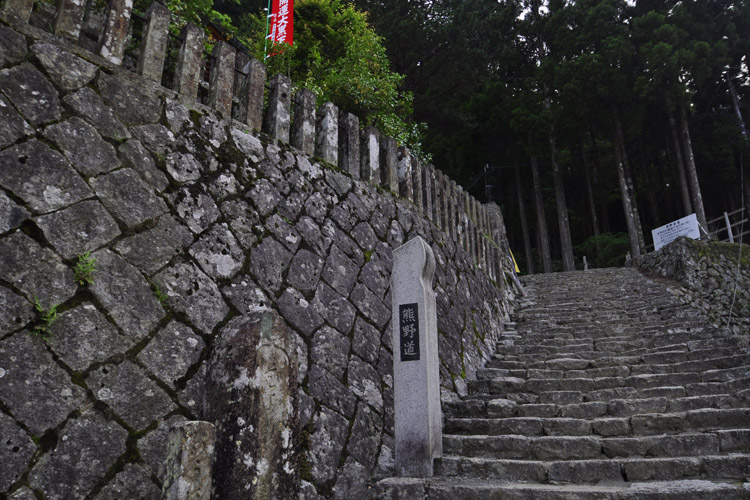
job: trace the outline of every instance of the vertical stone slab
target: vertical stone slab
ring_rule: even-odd
[[[208,419],[216,425],[216,456],[213,475],[213,498],[224,500],[297,499],[300,483],[298,377],[298,366],[294,336],[277,312],[266,309],[258,309],[245,316],[235,318],[222,328],[215,341],[213,350],[208,360],[205,390],[205,406]]]
[[[443,186],[442,177],[442,173],[436,169],[434,165],[430,164],[433,190],[432,194],[433,206],[433,220],[439,228],[444,229],[442,213],[443,215],[443,201],[442,192]]]
[[[6,20],[15,19],[24,23],[28,23],[34,4],[35,0],[5,0],[3,5],[0,9],[0,19]]]
[[[235,66],[233,86],[233,98],[235,98],[239,101],[241,95],[241,91],[244,84],[246,69],[250,60],[250,56],[246,53],[241,51],[236,51],[235,56]],[[236,119],[236,115],[232,116]]]
[[[116,65],[121,65],[126,47],[128,32],[130,25],[130,20],[133,4],[133,0],[109,0],[107,7],[104,26],[98,42],[97,51],[103,58]]]
[[[316,130],[316,156],[333,165],[338,165],[338,107],[329,102],[322,105],[317,111]]]
[[[138,73],[158,83],[161,83],[169,35],[169,26],[171,14],[168,8],[164,4],[157,2],[153,2],[149,7],[146,14],[148,19],[141,44],[141,51],[138,66]]]
[[[398,192],[401,197],[410,201],[414,202],[414,191],[412,171],[412,158],[410,150],[405,147],[398,147]]]
[[[215,428],[213,424],[203,421],[191,421],[178,423],[170,429],[165,467],[166,474],[162,492],[162,500],[211,500],[211,479],[215,445]]]
[[[359,121],[358,117],[351,113],[347,113],[339,117],[338,130],[339,135],[338,140],[338,145],[339,149],[338,156],[338,166],[343,170],[349,172],[354,178],[360,178],[359,125]]]
[[[454,182],[452,182],[455,194],[455,200],[456,204],[455,207],[457,242],[466,252],[468,249],[466,238],[466,218],[464,208],[465,203],[463,198],[465,198],[463,188]]]
[[[75,41],[77,41],[80,35],[82,21],[86,4],[86,0],[58,0],[55,15],[53,21],[53,33]]]
[[[433,210],[433,195],[432,195],[434,188],[434,167],[430,164],[422,166],[422,180],[423,206],[426,216],[435,223],[435,220]]]
[[[448,193],[448,226],[452,239],[459,244],[457,211],[457,199],[458,195],[455,181],[446,176],[444,177],[447,183]]]
[[[379,141],[380,135],[379,130],[372,126],[368,126],[363,129],[360,134],[360,154],[361,158],[360,171],[360,175],[362,179],[374,185],[380,185],[380,148]]]
[[[423,182],[423,176],[422,174],[423,166],[420,160],[412,154],[411,159],[412,169],[411,167],[413,196],[413,201],[419,211],[424,211]]]
[[[435,260],[432,250],[421,237],[416,237],[393,251],[393,272],[391,278],[392,302],[392,336],[394,372],[395,458],[396,473],[400,476],[428,477],[433,475],[433,459],[442,456],[442,440],[436,310],[435,294],[432,287],[435,268]]]
[[[208,98],[209,106],[221,113],[224,118],[231,118],[235,65],[235,59],[236,49],[229,44],[223,41],[218,41],[214,46],[212,53],[213,62],[212,62],[209,80],[209,91]]]
[[[315,113],[316,97],[314,93],[307,89],[302,89],[294,95],[294,116],[291,140],[291,144],[308,155],[313,156],[315,152]]]
[[[182,42],[179,50],[175,72],[173,89],[183,95],[191,99],[197,99],[198,93],[198,89],[203,69],[203,50],[204,34],[202,29],[192,24],[188,24],[182,29],[181,36]]]
[[[291,81],[288,77],[279,74],[272,77],[269,82],[270,89],[267,107],[264,122],[263,131],[274,137],[278,141],[288,144],[290,133]]]
[[[391,137],[385,136],[380,142],[381,187],[389,190],[394,193],[399,194],[398,162],[398,149],[396,141]]]
[[[242,82],[237,117],[238,121],[246,123],[253,131],[261,131],[263,124],[263,107],[266,77],[266,68],[264,64],[251,57],[242,69],[242,71],[245,75]]]

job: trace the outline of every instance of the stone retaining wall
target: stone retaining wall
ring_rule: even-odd
[[[741,257],[739,244],[700,241],[687,238],[680,238],[659,250],[635,259],[630,264],[647,273],[652,273],[675,280],[674,285],[669,287],[671,292],[699,310],[716,325],[727,326],[731,311],[731,332],[742,337],[746,344],[750,339],[750,269],[750,249],[743,244]]]
[[[208,419],[204,381],[218,347],[215,339],[236,336],[245,317],[267,308],[276,310],[290,329],[298,354],[294,364],[299,391],[293,410],[299,421],[301,498],[363,498],[372,479],[390,473],[393,459],[393,406],[389,284],[393,249],[416,235],[424,237],[435,253],[441,381],[444,400],[465,392],[466,382],[492,353],[513,299],[503,267],[504,230],[498,209],[442,194],[418,205],[375,183],[329,164],[202,105],[58,37],[12,19],[0,25],[0,251],[0,479],[0,499],[57,499],[160,498],[169,426],[181,421]],[[95,259],[93,273],[75,273],[80,255]],[[248,456],[248,468],[263,465]],[[251,383],[241,373],[236,384]]]

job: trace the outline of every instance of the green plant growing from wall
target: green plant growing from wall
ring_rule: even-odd
[[[74,270],[75,276],[75,281],[80,285],[93,284],[93,273],[95,270],[95,265],[96,259],[90,256],[90,251],[80,255]]]
[[[49,309],[45,309],[41,304],[36,296],[34,296],[34,304],[40,320],[41,324],[37,325],[32,332],[35,335],[41,336],[45,341],[48,339],[51,325],[57,320],[57,305],[53,305]]]
[[[162,292],[158,286],[154,285],[153,288],[154,294],[155,296],[162,306],[165,306],[168,298],[168,296]]]

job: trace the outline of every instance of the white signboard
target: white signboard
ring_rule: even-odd
[[[669,223],[658,228],[652,230],[652,234],[655,250],[659,250],[663,246],[682,236],[686,236],[695,239],[700,239],[700,234],[696,213],[690,215]]]

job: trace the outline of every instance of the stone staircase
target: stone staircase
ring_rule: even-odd
[[[722,330],[709,326],[696,312],[678,302],[658,283],[648,280],[633,269],[608,269],[526,277],[529,295],[515,312],[515,330],[506,331],[495,356],[469,385],[469,395],[461,401],[444,404],[444,456],[436,465],[436,477],[428,479],[388,478],[375,487],[377,498],[446,500],[531,499],[560,500],[597,499],[750,499],[750,358],[747,351]]]

